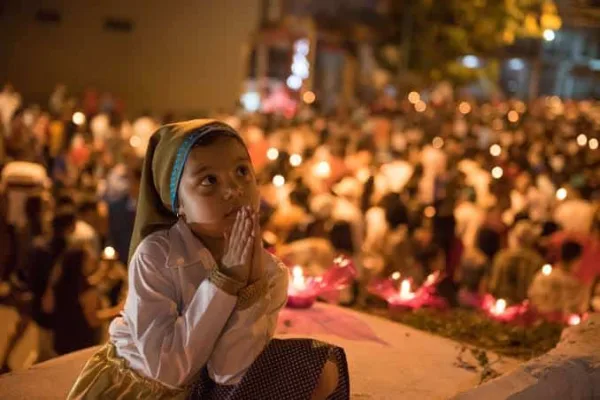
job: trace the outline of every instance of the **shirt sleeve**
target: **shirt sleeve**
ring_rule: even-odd
[[[179,312],[177,305],[177,292],[169,269],[165,267],[163,257],[137,252],[129,266],[129,293],[124,309],[124,316],[130,328],[132,338],[144,363],[146,375],[173,387],[177,387],[187,384],[206,364],[224,327],[236,304],[237,297],[224,292],[207,279],[200,284],[187,308]]]
[[[287,298],[288,274],[286,266],[277,259],[265,251],[266,269],[266,277],[268,281],[268,289],[265,295],[248,308],[244,309],[236,308],[231,315],[223,333],[217,343],[208,363],[208,371],[211,379],[220,384],[236,384],[241,380],[247,370],[263,350],[273,336],[276,327],[279,310],[285,305]]]

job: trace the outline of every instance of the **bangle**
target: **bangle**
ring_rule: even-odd
[[[237,308],[241,310],[248,308],[253,305],[256,301],[262,297],[267,293],[268,289],[268,281],[265,277],[245,287],[239,291],[238,296]]]
[[[219,267],[215,267],[211,270],[208,280],[220,289],[229,294],[234,296],[238,296],[239,291],[245,286],[245,283],[236,280],[228,276],[221,271]]]

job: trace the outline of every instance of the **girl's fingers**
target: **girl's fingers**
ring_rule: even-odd
[[[252,253],[253,244],[254,242],[251,237],[248,237],[245,243],[242,254],[241,255],[241,260],[242,264],[246,265],[249,262],[251,253]]]
[[[239,230],[241,229],[240,225],[244,222],[243,221],[242,211],[241,210],[237,212],[235,221],[233,225],[230,237],[231,241],[231,244],[235,245],[239,236]]]

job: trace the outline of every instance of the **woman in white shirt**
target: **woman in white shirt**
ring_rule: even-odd
[[[114,398],[153,398],[270,399],[349,398],[347,366],[343,349],[309,340],[272,340],[279,310],[287,300],[287,269],[262,248],[257,213],[259,196],[254,172],[245,146],[236,131],[227,125],[213,120],[195,120],[163,126],[151,137],[145,159],[129,263],[129,291],[121,316],[110,325],[110,341],[89,360],[69,394],[69,399]]]

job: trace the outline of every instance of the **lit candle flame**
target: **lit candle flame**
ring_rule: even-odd
[[[329,177],[331,173],[331,169],[330,164],[326,161],[322,161],[315,165],[314,172],[315,176],[322,178],[327,178]]]
[[[293,289],[298,291],[305,290],[306,288],[306,283],[302,267],[300,266],[294,266],[292,269],[292,280],[291,285]]]
[[[494,305],[491,310],[492,313],[496,315],[500,315],[503,314],[506,309],[506,301],[503,299],[498,299]]]
[[[275,148],[272,147],[267,150],[267,158],[272,161],[276,161],[279,156],[279,150]]]
[[[403,300],[409,300],[415,297],[415,295],[411,290],[411,282],[407,279],[406,279],[402,281],[400,289],[400,298]]]

